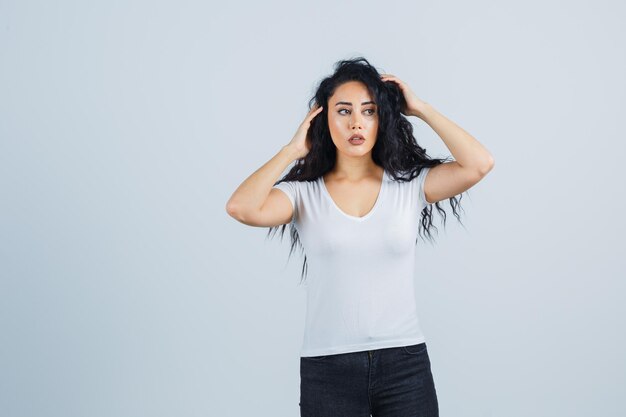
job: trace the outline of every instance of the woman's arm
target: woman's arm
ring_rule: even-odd
[[[476,172],[482,176],[486,175],[494,166],[494,159],[487,149],[471,135],[459,126],[439,112],[428,103],[423,103],[419,108],[410,110],[410,115],[418,117],[428,124],[438,135],[442,140],[450,151],[459,165],[468,170]]]
[[[282,172],[294,161],[297,159],[297,150],[290,145],[286,145],[272,158],[243,181],[231,196],[226,205],[226,210],[230,216],[244,223],[250,219],[257,217],[268,197],[272,188]],[[287,199],[287,203],[290,207],[290,203]]]
[[[428,204],[444,200],[463,193],[481,181],[494,166],[494,159],[484,146],[471,135],[425,102],[420,108],[413,110],[410,114],[418,117],[427,123],[440,137],[454,157],[455,161],[443,163],[430,169],[424,183],[424,193]]]
[[[403,93],[406,103],[406,107],[403,111],[405,115],[418,117],[428,124],[439,136],[455,158],[455,161],[440,164],[430,169],[424,181],[424,192],[427,203],[433,203],[459,195],[478,183],[494,166],[495,162],[493,157],[485,147],[470,134],[440,113],[429,104],[418,98],[405,82],[390,74],[382,74],[381,78],[386,82],[395,82]]]
[[[381,74],[381,79],[386,82],[395,82],[402,92],[406,102],[406,107],[403,112],[408,116],[416,116],[428,124],[440,137],[455,158],[456,165],[468,172],[473,172],[482,177],[488,173],[494,166],[494,159],[487,149],[470,134],[440,113],[428,103],[418,98],[408,85],[397,77],[390,74]]]
[[[307,135],[312,120],[324,108],[316,105],[311,108],[290,142],[286,145],[271,159],[247,178],[235,191],[226,204],[226,210],[230,216],[245,224],[256,226],[274,226],[280,224],[284,224],[292,218],[293,210],[291,203],[285,193],[279,190],[272,192],[272,188],[283,171],[294,161],[305,157],[310,150],[310,144]],[[267,210],[262,209],[267,205]]]

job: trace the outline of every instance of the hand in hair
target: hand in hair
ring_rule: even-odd
[[[402,81],[397,77],[390,74],[381,74],[381,79],[385,82],[392,82],[396,83],[401,90],[407,104],[406,108],[402,110],[402,113],[408,116],[414,116],[419,117],[423,114],[423,110],[428,104],[416,96],[405,82]]]
[[[308,137],[308,130],[313,119],[316,116],[323,110],[323,106],[315,104],[311,110],[308,113],[303,122],[302,122],[294,136],[290,142],[286,147],[292,148],[294,151],[297,159],[302,159],[307,155],[311,147]]]

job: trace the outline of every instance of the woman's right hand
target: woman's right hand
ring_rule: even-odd
[[[296,159],[301,159],[305,157],[310,150],[311,146],[308,139],[308,131],[312,120],[316,116],[323,110],[323,106],[319,106],[315,104],[304,119],[291,141],[286,146],[294,151],[294,155]]]

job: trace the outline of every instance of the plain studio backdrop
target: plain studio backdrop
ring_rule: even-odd
[[[382,72],[398,75],[419,96],[482,142],[495,158],[495,168],[462,198],[464,228],[454,219],[448,200],[441,202],[449,215],[445,229],[435,212],[436,244],[417,244],[416,290],[420,321],[427,341],[442,416],[484,417],[626,415],[623,398],[626,383],[624,211],[626,29],[624,4],[618,1],[240,2],[162,1],[98,2],[0,0],[0,416],[295,416],[299,407],[299,352],[304,330],[305,287],[298,285],[303,258],[298,249],[289,261],[289,237],[266,239],[267,229],[246,226],[229,217],[224,206],[238,185],[288,143],[306,114],[307,103],[320,79],[331,73],[337,60],[363,55]],[[451,154],[430,126],[413,116],[416,137],[432,158]]]

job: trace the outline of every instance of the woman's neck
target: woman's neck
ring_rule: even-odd
[[[345,179],[349,181],[356,181],[374,175],[379,175],[383,168],[375,164],[371,158],[340,158],[338,157],[335,165],[331,172],[329,173],[331,177]]]

